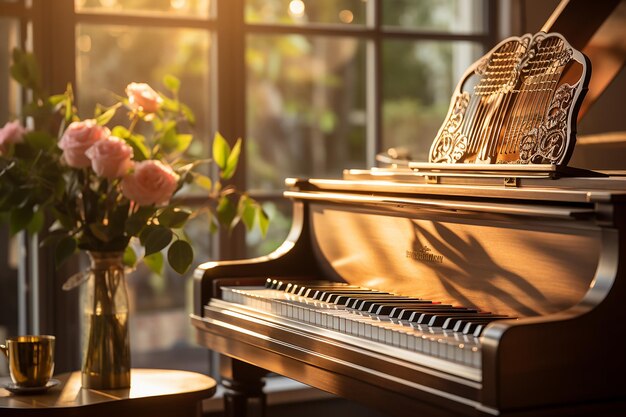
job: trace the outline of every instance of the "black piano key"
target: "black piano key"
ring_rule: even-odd
[[[431,303],[417,304],[419,305],[410,306],[408,305],[395,307],[389,314],[389,318],[395,318],[405,320],[409,319],[413,313],[418,312],[425,312],[429,311],[433,309],[444,309],[455,308],[451,305],[447,304],[441,304],[438,302],[429,302]]]
[[[356,291],[360,290],[365,291],[359,287],[351,286],[347,288],[342,287],[336,288],[338,287],[324,287],[314,288],[308,293],[307,297],[316,299],[320,299],[328,293],[332,292],[335,293],[347,293]]]
[[[478,310],[474,309],[469,309],[461,307],[454,307],[447,310],[438,311],[434,310],[427,312],[422,313],[412,321],[418,324],[426,324],[429,326],[435,326],[434,324],[430,324],[431,320],[435,317],[440,317],[436,321],[439,327],[445,321],[444,317],[449,317],[457,315],[474,313],[478,313]]]
[[[411,298],[400,296],[393,296],[391,297],[381,297],[369,298],[358,301],[352,305],[352,307],[361,311],[367,311],[371,310],[372,306],[384,304],[398,303],[399,304],[411,302]]]
[[[323,291],[319,298],[315,297],[321,301],[332,303],[335,299],[341,295],[354,294],[354,295],[365,294],[389,294],[385,292],[378,292],[373,290],[365,289],[360,290],[356,289],[347,289],[345,290],[331,290]]]
[[[392,312],[388,315],[392,318],[397,318],[403,320],[408,320],[416,314],[414,313],[419,313],[431,311],[439,309],[447,309],[456,308],[451,305],[447,304],[439,304],[434,302],[431,304],[426,304],[418,306],[409,307],[407,306],[401,307],[397,307],[391,311]]]
[[[304,288],[301,288],[297,295],[310,298],[314,298],[312,295],[319,291],[328,290],[339,288],[354,288],[356,289],[361,287],[359,287],[346,284],[341,285],[336,285],[314,286],[308,286]]]
[[[472,320],[467,323],[464,327],[462,331],[463,334],[474,334],[477,338],[481,334],[485,327],[490,323],[494,321],[508,319],[512,319],[512,317],[502,316],[497,316],[499,317],[494,317],[490,320],[481,322]],[[475,333],[478,331],[477,336]]]
[[[484,313],[480,312],[476,314],[461,315],[457,315],[450,317],[446,318],[441,326],[444,330],[445,329],[456,331],[460,331],[465,324],[473,321],[480,322],[485,322],[490,320],[494,320],[496,316],[490,313]]]
[[[415,308],[408,308],[403,311],[399,318],[405,320],[409,321],[414,322],[424,313],[432,312],[430,313],[439,312],[456,311],[460,308],[450,305],[435,304],[431,305],[426,305]]]
[[[495,320],[506,318],[511,318],[507,316],[496,315],[492,314],[481,317],[471,317],[466,319],[464,318],[451,318],[448,327],[444,323],[444,328],[450,329],[456,332],[462,332],[464,327],[469,323],[473,322],[478,323],[488,323]]]
[[[266,281],[265,286],[270,289],[277,289],[279,283],[283,284],[282,283],[282,282],[276,279],[268,278]]]
[[[376,303],[371,306],[367,311],[374,314],[379,315],[390,315],[394,309],[401,308],[416,308],[433,305],[437,305],[428,300],[414,300],[404,303],[398,303],[394,302],[388,303]]]
[[[318,294],[318,298],[324,291],[341,290],[359,290],[363,288],[355,285],[318,285],[316,286],[311,286],[304,289],[300,291],[298,291],[298,295],[311,298],[315,298],[315,294]]]
[[[408,297],[393,295],[395,294],[383,294],[376,293],[372,294],[348,294],[342,295],[336,298],[335,301],[336,304],[344,305],[348,307],[352,308],[361,309],[365,302],[369,305],[373,302],[377,301],[392,300],[398,299],[399,300],[405,299]]]

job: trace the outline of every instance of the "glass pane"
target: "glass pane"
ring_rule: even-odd
[[[18,335],[18,309],[17,305],[18,293],[18,279],[17,275],[18,253],[18,246],[15,238],[9,238],[8,228],[5,223],[0,229],[0,341],[4,341],[9,336]],[[19,26],[18,19],[0,18],[0,128],[8,121],[14,120],[18,113],[19,103],[19,92],[17,83],[10,79],[9,70],[12,49],[19,45]],[[8,376],[7,361],[0,359],[0,376]]]
[[[481,45],[469,42],[413,41],[390,40],[383,43],[383,86],[382,90],[383,104],[383,149],[394,147],[404,147],[409,153],[412,159],[423,162],[427,162],[430,146],[448,110],[452,93],[461,76],[470,64],[483,54]]]
[[[366,22],[367,0],[246,0],[245,15],[247,23],[305,24],[309,23],[334,24],[349,24],[364,25]]]
[[[79,112],[82,118],[91,117],[97,103],[108,105],[114,102],[115,95],[124,95],[125,88],[129,82],[146,82],[159,91],[166,91],[162,81],[164,75],[173,74],[181,80],[180,99],[192,109],[196,117],[195,135],[192,151],[199,156],[205,154],[210,137],[209,114],[210,110],[209,89],[209,51],[211,43],[210,34],[204,30],[153,28],[136,28],[125,26],[83,24],[77,26],[77,84]],[[128,124],[125,114],[119,112],[111,124]]]
[[[366,159],[365,146],[366,129],[365,104],[365,45],[363,41],[346,37],[305,37],[297,35],[279,36],[256,36],[248,37],[246,54],[247,62],[247,136],[248,184],[251,189],[284,189],[284,178],[288,176],[319,177],[338,177],[345,167],[364,167]]]
[[[91,117],[96,102],[109,105],[114,101],[113,94],[124,95],[124,89],[129,82],[146,82],[158,90],[164,91],[162,81],[164,74],[173,74],[181,80],[180,99],[191,107],[196,116],[195,139],[196,153],[200,155],[207,152],[209,140],[209,61],[211,42],[210,33],[203,30],[168,28],[134,28],[123,26],[82,24],[77,26],[77,86],[78,106],[82,118]],[[188,317],[191,307],[191,275],[196,265],[209,259],[210,249],[210,235],[206,218],[201,216],[186,229],[195,251],[196,260],[184,278],[172,271],[167,271],[163,277],[151,273],[143,266],[129,276],[129,291],[131,295],[131,345],[134,367],[166,367],[206,371],[208,360],[206,349],[197,347],[191,338],[192,332]],[[120,124],[128,127],[128,121],[124,112],[118,112],[119,119],[111,121],[111,125]],[[150,130],[144,124],[136,128]]]
[[[140,13],[154,13],[181,16],[208,17],[211,0],[75,0],[75,7],[77,11],[119,13],[127,12]]]
[[[485,33],[486,15],[486,0],[382,0],[382,19],[383,25],[392,26],[397,26],[409,29],[419,29],[431,31],[437,31],[459,33]]]
[[[256,228],[246,233],[247,255],[250,258],[269,254],[280,246],[285,240],[291,227],[292,213],[292,201],[285,199],[262,202],[263,209],[268,215],[270,219],[270,225],[267,234],[263,240],[260,231]]]
[[[166,265],[164,275],[160,276],[151,272],[142,264],[138,266],[137,270],[128,276],[129,301],[131,305],[130,325],[132,366],[138,368],[162,368],[188,370],[209,373],[209,355],[207,350],[195,343],[194,332],[189,319],[189,314],[193,312],[193,281],[191,276],[198,265],[209,260],[209,255],[212,249],[211,240],[212,236],[207,218],[202,215],[188,221],[185,230],[194,250],[194,262],[186,275],[182,277]],[[166,250],[162,256],[167,257]]]

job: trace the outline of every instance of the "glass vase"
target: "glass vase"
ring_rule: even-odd
[[[118,389],[130,387],[130,372],[131,368],[128,320],[129,313],[128,304],[128,296],[121,252],[93,252],[88,252],[91,262],[89,279],[83,286],[82,302],[83,320],[82,343],[83,354],[82,371],[82,384],[83,388],[100,389]]]

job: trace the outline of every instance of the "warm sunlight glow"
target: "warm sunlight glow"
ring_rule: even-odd
[[[170,0],[171,9],[180,10],[184,9],[187,5],[187,0]]]
[[[87,53],[91,51],[92,45],[92,41],[90,36],[88,35],[82,34],[84,35],[80,35],[77,39],[77,47],[80,52]]]
[[[344,23],[352,23],[352,22],[354,18],[352,11],[343,9],[339,13],[339,19]]]
[[[289,5],[289,13],[292,17],[296,18],[300,18],[304,15],[305,11],[305,5],[303,1],[301,0],[292,0]]]
[[[116,6],[117,6],[117,0],[100,0],[100,5],[101,3],[102,7],[108,8],[112,8]]]

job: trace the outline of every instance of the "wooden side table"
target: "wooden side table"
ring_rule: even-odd
[[[33,395],[16,395],[0,387],[0,416],[38,416],[53,417],[57,416],[122,417],[135,417],[144,415],[155,416],[201,416],[201,400],[212,396],[216,390],[216,381],[209,377],[198,373],[183,371],[148,369],[132,369],[131,374],[131,389],[105,390],[82,389],[81,384],[81,376],[79,371],[54,376],[61,383],[43,394]],[[0,378],[2,384],[9,382],[8,378]]]

